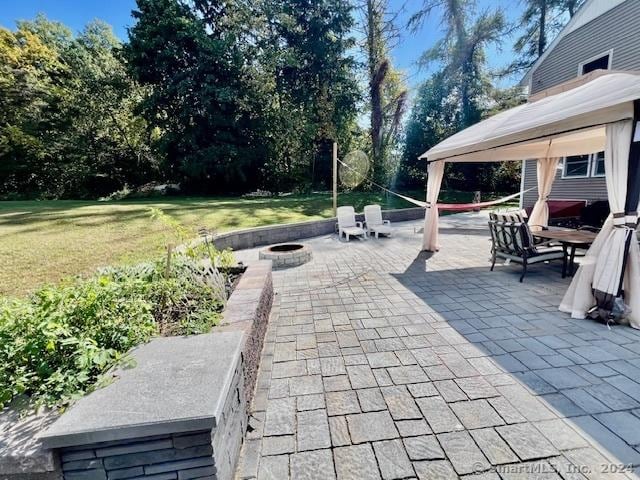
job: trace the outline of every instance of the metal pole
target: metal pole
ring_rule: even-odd
[[[337,216],[337,174],[338,176],[337,167],[338,167],[337,163],[338,157],[338,147],[336,141],[333,144],[333,217]]]

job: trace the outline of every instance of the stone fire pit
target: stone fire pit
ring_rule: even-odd
[[[259,259],[272,260],[273,268],[288,268],[304,264],[311,260],[312,256],[312,251],[308,246],[301,244],[280,244],[267,247],[259,251]]]

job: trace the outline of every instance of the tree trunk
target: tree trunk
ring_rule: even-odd
[[[547,5],[547,0],[540,0],[540,9],[539,32],[537,52],[538,59],[544,52],[546,47],[546,27]]]
[[[370,129],[372,165],[371,164],[372,176],[379,181],[382,172],[383,153],[382,136],[383,123],[382,86],[386,73],[381,56],[382,32],[382,13],[375,0],[367,0],[367,39],[368,59],[371,127]]]

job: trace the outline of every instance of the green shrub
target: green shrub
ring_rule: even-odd
[[[196,245],[187,247],[185,253],[186,255],[195,259],[204,257],[210,259],[213,265],[218,268],[226,268],[234,266],[236,264],[234,255],[231,249],[218,250],[213,246],[211,242],[205,240]]]
[[[128,350],[156,335],[175,335],[205,333],[218,322],[225,299],[225,278],[208,262],[184,256],[175,256],[172,262],[170,274],[166,275],[166,266],[163,262],[142,264],[130,267],[103,269],[93,278],[72,280],[56,286],[46,286],[27,299],[0,299],[0,408],[19,395],[27,395],[35,405],[62,406],[85,394],[102,381],[106,381],[105,372],[124,359]]]

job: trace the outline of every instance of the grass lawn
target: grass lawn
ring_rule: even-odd
[[[172,238],[166,227],[150,218],[149,207],[157,207],[177,219],[186,227],[196,232],[199,227],[223,231],[265,225],[300,221],[330,217],[332,213],[332,200],[329,194],[263,198],[209,198],[179,197],[111,202],[79,201],[0,201],[0,295],[19,295],[28,293],[44,283],[55,282],[67,276],[88,273],[101,266],[140,261],[158,256]],[[339,197],[339,205],[354,205],[357,211],[362,211],[363,206],[370,203],[379,203],[385,208],[401,208],[414,206],[399,198],[382,193],[343,193]],[[441,195],[440,201],[451,202],[470,201],[470,194]],[[425,194],[411,191],[410,196],[421,200]]]

